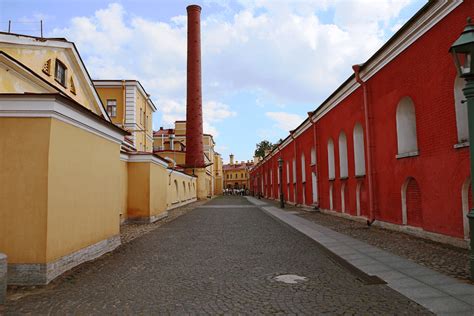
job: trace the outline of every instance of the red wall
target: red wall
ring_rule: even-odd
[[[461,191],[463,184],[469,176],[469,147],[454,149],[457,139],[456,117],[454,103],[454,82],[456,74],[451,57],[448,52],[450,46],[463,30],[467,16],[474,15],[474,1],[465,1],[368,80],[367,84],[373,147],[373,159],[375,219],[402,225],[402,188],[405,183],[408,224],[428,231],[463,238],[463,227]],[[345,183],[345,213],[357,215],[356,193],[357,187],[361,182],[360,207],[362,216],[369,216],[368,177],[355,177],[353,129],[356,123],[361,123],[366,133],[362,87],[358,88],[316,122],[317,164],[319,207],[330,209],[329,186],[333,185],[333,209],[340,212],[342,208],[341,197],[341,187]],[[278,163],[277,159],[281,156],[285,162],[283,169],[283,188],[285,200],[294,203],[293,170],[292,163],[296,147],[297,181],[297,204],[303,204],[303,193],[307,205],[312,205],[311,150],[314,146],[314,132],[311,126],[280,151],[276,151],[272,158],[260,164],[250,172],[253,178],[273,167],[273,186],[264,192],[266,196],[278,197],[279,188],[277,182]],[[415,106],[418,148],[419,156],[397,159],[396,109],[400,100],[407,95],[412,99]],[[347,137],[348,179],[341,179],[339,163],[339,136],[343,130]],[[335,179],[329,181],[327,145],[331,137],[334,143],[335,165]],[[304,193],[301,177],[301,153],[305,155],[306,182]],[[364,134],[366,173],[370,170],[367,161],[367,142]],[[290,162],[290,175],[286,174],[286,162]],[[290,178],[289,191],[286,177]]]

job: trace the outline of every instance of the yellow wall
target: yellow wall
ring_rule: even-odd
[[[150,164],[150,215],[153,216],[159,215],[167,210],[167,204],[166,206],[167,196],[167,184],[168,172],[166,168],[162,166],[154,164]]]
[[[124,121],[124,103],[123,99],[124,95],[124,88],[120,87],[109,87],[105,88],[96,86],[96,89],[105,108],[107,111],[107,99],[115,99],[117,102],[117,117],[111,117],[112,123],[122,126]]]
[[[42,88],[31,82],[25,80],[15,71],[13,71],[4,65],[0,63],[0,93],[19,93],[30,92],[35,93],[46,92]]]
[[[128,163],[125,161],[120,161],[120,171],[119,178],[120,176],[119,185],[119,191],[118,191],[121,197],[119,206],[118,210],[119,212],[119,216],[122,221],[126,220],[128,216],[127,212],[128,190]]]
[[[196,193],[197,195],[197,182],[196,178],[188,176],[176,171],[168,173],[167,181],[168,187],[167,200],[167,204],[168,208],[172,208],[184,204],[189,201],[197,198]],[[178,193],[176,190],[175,181],[178,186]],[[186,189],[185,191],[183,188],[183,182]]]
[[[128,163],[128,204],[127,202],[128,210],[128,218],[132,218],[149,217],[149,207],[150,185],[149,187],[150,179],[150,163],[146,162],[141,163]]]
[[[18,60],[44,79],[52,84],[60,90],[79,103],[97,114],[101,115],[100,104],[97,104],[93,95],[93,90],[86,86],[88,82],[79,67],[79,61],[73,57],[72,51],[64,48],[49,47],[43,46],[40,47],[0,43],[0,49],[9,55]],[[67,68],[66,77],[66,87],[64,87],[56,81],[54,75],[56,58],[60,60]],[[44,63],[51,58],[51,71],[49,76],[42,71]],[[72,76],[75,86],[76,94],[71,92],[70,79]],[[15,92],[23,93],[26,90],[20,90]]]
[[[46,262],[46,248],[48,173],[48,161],[49,139],[51,124],[51,119],[47,118],[30,119],[26,118],[0,118],[0,182],[0,252],[7,254],[9,263],[29,263]]]
[[[51,123],[51,133],[49,159],[48,204],[48,223],[47,260],[51,261],[72,252],[119,234],[119,211],[122,201],[120,186],[121,162],[119,158],[120,145],[58,120],[53,119]]]

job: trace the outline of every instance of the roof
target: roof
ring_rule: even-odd
[[[154,111],[157,111],[157,109],[150,97],[150,94],[146,92],[146,91],[143,86],[138,80],[114,79],[94,79],[93,81],[94,85],[99,86],[120,86],[123,84],[121,83],[126,83],[131,84],[137,86],[144,96],[146,96],[147,100]]]
[[[0,42],[2,42],[2,37],[6,43],[22,45],[28,45],[47,46],[45,42],[56,42],[57,47],[67,48],[71,49],[79,64],[79,66],[85,75],[85,78],[88,82],[92,92],[94,98],[99,107],[101,113],[107,121],[111,121],[111,120],[100,98],[98,93],[93,85],[91,77],[81,57],[77,48],[73,42],[71,42],[64,38],[51,38],[39,37],[28,35],[14,33],[0,32]],[[24,66],[31,71],[28,67]],[[50,46],[55,46],[53,45],[47,45]]]

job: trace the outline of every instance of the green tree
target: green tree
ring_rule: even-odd
[[[273,148],[273,144],[270,142],[266,140],[264,140],[257,144],[256,145],[256,149],[254,153],[255,156],[263,158],[265,155],[265,150],[272,150]]]

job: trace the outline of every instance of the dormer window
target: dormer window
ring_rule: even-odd
[[[65,87],[66,87],[66,69],[67,69],[65,65],[57,59],[56,58],[55,71],[55,80]]]

